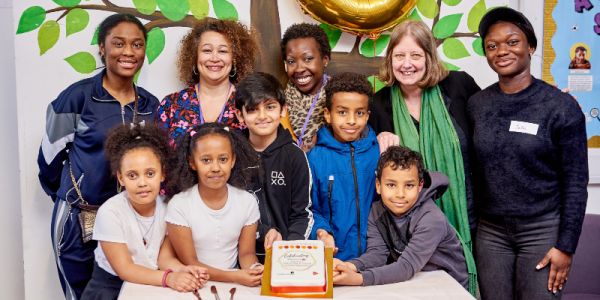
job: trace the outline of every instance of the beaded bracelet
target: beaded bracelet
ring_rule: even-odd
[[[166,280],[167,280],[167,276],[174,271],[171,269],[166,269],[164,273],[162,279],[162,287],[168,287]]]

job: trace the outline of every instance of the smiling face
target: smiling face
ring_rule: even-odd
[[[244,106],[241,112],[237,110],[237,115],[239,120],[244,122],[248,128],[251,136],[253,135],[262,139],[273,141],[277,135],[277,129],[280,123],[280,119],[286,115],[287,107],[282,107],[276,99],[268,99],[261,102],[253,109],[248,109]]]
[[[221,83],[224,81],[229,79],[229,74],[233,67],[233,56],[231,43],[226,38],[224,35],[214,31],[206,31],[201,36],[198,45],[197,67],[201,81],[205,81],[213,83]]]
[[[225,188],[235,162],[235,157],[232,151],[232,145],[227,137],[217,134],[209,134],[199,138],[195,143],[195,147],[189,160],[190,167],[195,170],[198,178],[198,184],[200,189],[219,190]]]
[[[426,71],[426,59],[425,52],[417,43],[411,35],[407,34],[400,41],[392,50],[392,68],[394,76],[402,88],[403,87],[415,87],[423,78]]]
[[[117,173],[117,177],[120,184],[125,187],[129,200],[133,207],[139,210],[138,208],[154,205],[160,190],[161,183],[164,179],[160,158],[149,148],[135,148],[126,152],[121,159],[119,171]]]
[[[529,75],[530,71],[530,66],[531,56],[535,49],[530,46],[525,35],[521,29],[515,25],[511,23],[501,21],[492,25],[489,29],[484,41],[485,54],[489,65],[501,78],[511,78],[520,75]]]
[[[358,140],[366,125],[369,117],[369,97],[363,94],[352,92],[337,92],[332,95],[331,109],[325,108],[324,113],[324,117],[326,121],[330,126],[332,130],[334,138],[342,143],[351,142]]]
[[[311,95],[316,93],[319,89],[323,78],[324,70],[329,62],[329,57],[323,57],[320,52],[318,42],[313,38],[300,38],[290,40],[286,46],[286,57],[283,59],[286,66],[286,71],[289,79],[302,93]]]
[[[410,210],[418,200],[419,194],[423,187],[423,182],[419,180],[418,168],[414,165],[412,165],[406,169],[397,168],[394,170],[390,165],[383,168],[380,179],[376,181],[376,187],[377,193],[381,195],[381,199],[388,210],[396,216],[401,216]]]
[[[145,51],[145,42],[144,35],[137,25],[129,22],[121,22],[110,30],[105,39],[99,46],[100,55],[104,57],[107,71],[110,75],[120,77],[126,79],[132,79],[137,71],[142,67],[144,61]]]

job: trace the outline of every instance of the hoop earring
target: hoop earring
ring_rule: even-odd
[[[193,66],[193,70],[192,70],[194,75],[198,75],[198,73],[196,67],[197,66]]]
[[[235,64],[232,69],[232,71],[230,71],[229,77],[233,77],[232,78],[236,76],[237,74],[237,70]]]

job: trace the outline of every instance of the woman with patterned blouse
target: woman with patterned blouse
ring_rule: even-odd
[[[240,123],[235,115],[234,98],[235,84],[253,70],[253,63],[258,51],[258,47],[253,34],[247,27],[235,21],[206,18],[195,25],[191,31],[182,39],[178,56],[177,64],[180,80],[187,84],[187,88],[166,96],[161,102],[156,115],[159,126],[168,131],[169,141],[172,146],[192,127],[207,122],[216,122],[224,124],[230,127],[241,129],[244,125]]]

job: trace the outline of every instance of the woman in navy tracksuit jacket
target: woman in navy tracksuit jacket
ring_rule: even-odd
[[[79,298],[91,276],[94,260],[93,252],[97,242],[84,240],[78,217],[87,215],[80,213],[85,203],[96,208],[119,191],[117,180],[110,173],[109,165],[104,154],[104,143],[108,130],[120,124],[141,124],[151,122],[159,103],[157,98],[145,90],[133,84],[133,75],[141,68],[145,53],[144,46],[146,35],[143,25],[132,15],[116,14],[105,19],[99,27],[99,35],[101,59],[106,65],[105,69],[93,77],[74,83],[61,93],[48,107],[46,115],[46,128],[38,156],[39,179],[43,189],[54,201],[51,229],[53,248],[62,287],[67,300]],[[123,104],[110,94],[107,89],[131,95],[132,102]],[[141,32],[131,33],[133,28],[138,28]],[[115,87],[115,83],[126,89],[122,90]],[[137,114],[133,112],[137,106]]]

